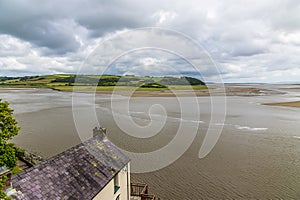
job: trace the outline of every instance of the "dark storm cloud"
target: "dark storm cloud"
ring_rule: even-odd
[[[87,6],[86,6],[81,9],[88,12],[82,12],[74,17],[76,22],[90,31],[90,36],[95,37],[102,37],[105,33],[112,32],[126,28],[135,28],[147,26],[153,24],[147,15],[149,14],[149,11],[140,8],[136,8],[136,5],[131,5],[130,3],[122,1],[114,2],[116,1],[112,1],[97,3],[96,1]]]
[[[85,36],[100,37],[107,33],[126,28],[133,28],[148,25],[147,18],[136,17],[143,15],[144,11],[140,9],[136,10],[129,4],[125,2],[105,1],[95,1],[91,0],[85,1],[51,1],[43,2],[34,0],[32,1],[0,1],[0,33],[11,35],[29,42],[39,47],[46,47],[46,53],[63,54],[67,52],[79,50],[80,42],[76,36],[86,40]],[[84,34],[84,29],[88,30]]]
[[[10,34],[14,36],[30,42],[35,45],[41,47],[46,47],[49,53],[58,54],[63,54],[69,51],[73,51],[79,48],[80,44],[76,40],[73,35],[70,34],[70,30],[68,30],[68,27],[61,24],[57,24],[53,22],[44,20],[31,20],[33,21],[24,22],[20,24],[15,24],[8,26],[4,27],[0,27],[3,33]]]
[[[25,1],[20,2],[8,1],[0,1],[0,33],[11,35],[13,36],[29,42],[37,46],[42,47],[46,47],[48,52],[51,52],[55,54],[62,54],[66,52],[75,50],[79,47],[79,43],[72,32],[74,29],[67,20],[60,19],[56,17],[60,15],[53,10],[52,13],[49,11],[51,8],[46,8],[35,6],[34,2],[28,2],[25,5]]]

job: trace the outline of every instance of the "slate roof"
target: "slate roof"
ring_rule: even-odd
[[[40,200],[49,199],[53,200],[60,199],[74,199],[87,200],[91,199],[101,191],[105,186],[130,160],[108,140],[97,135],[92,138],[44,162],[26,170],[19,174],[13,176],[13,186],[17,191],[21,191],[23,195],[22,200]]]

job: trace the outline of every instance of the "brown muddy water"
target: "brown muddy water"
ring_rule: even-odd
[[[210,97],[197,97],[200,106],[200,118],[195,113],[196,105],[192,103],[191,97],[183,97],[182,99],[185,109],[181,112],[179,101],[174,97],[135,97],[130,99],[129,115],[123,109],[125,98],[121,97],[116,98],[112,108],[110,95],[96,95],[95,108],[99,123],[108,129],[108,136],[111,141],[121,148],[133,152],[151,152],[164,147],[174,138],[181,123],[186,135],[191,134],[189,127],[193,124],[199,125],[196,135],[192,143],[179,159],[164,168],[152,172],[133,174],[132,181],[139,182],[146,182],[150,188],[150,192],[155,194],[162,199],[253,199],[300,199],[300,109],[289,107],[277,107],[261,105],[263,103],[289,101],[300,101],[300,89],[290,89],[296,86],[288,85],[250,85],[252,86],[277,92],[263,93],[257,96],[227,96],[227,110],[225,122],[217,125],[223,127],[222,133],[217,143],[211,152],[205,158],[199,159],[198,153],[211,120]],[[72,93],[55,91],[44,89],[25,89],[21,90],[0,90],[0,98],[9,101],[15,110],[15,115],[22,129],[20,134],[12,140],[22,147],[46,157],[50,157],[67,149],[81,141],[75,126],[72,109]],[[163,127],[157,131],[157,134],[149,138],[136,138],[125,133],[115,120],[125,121],[128,116],[137,124],[142,127],[149,124],[152,119],[153,129],[167,117]],[[85,111],[86,107],[93,103],[88,94],[81,94],[80,106],[82,119],[92,128],[96,126]],[[148,111],[152,105],[160,105],[166,110],[165,114],[160,108],[149,115]],[[169,158],[164,157],[156,162],[163,162]],[[222,107],[221,98],[216,100]],[[217,104],[215,109],[223,110]],[[147,132],[140,132],[141,136]]]

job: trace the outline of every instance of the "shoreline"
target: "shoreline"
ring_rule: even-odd
[[[285,102],[269,103],[264,103],[261,105],[276,106],[280,106],[289,107],[300,108],[300,101],[295,101],[291,102]]]
[[[262,95],[281,94],[281,93],[277,91],[269,90],[251,86],[247,87],[229,86],[222,87],[215,85],[217,86],[212,86],[205,89],[185,90],[180,89],[168,90],[138,90],[134,91],[128,90],[88,90],[79,90],[75,91],[71,90],[62,90],[55,88],[43,88],[48,89],[55,91],[62,92],[71,92],[86,93],[90,93],[110,95],[114,94],[118,95],[136,97],[178,97],[176,96],[183,97],[191,97],[198,96],[196,97],[207,96],[258,96]],[[0,91],[14,90],[37,89],[44,89],[42,88],[36,88],[32,87],[24,88],[19,88],[15,87],[9,88],[0,87]]]

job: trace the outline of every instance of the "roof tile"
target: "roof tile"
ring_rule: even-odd
[[[13,186],[16,190],[21,191],[24,197],[23,200],[46,199],[90,199],[99,193],[103,188],[129,161],[128,157],[126,156],[108,140],[97,135],[92,138],[46,161],[26,170],[20,174],[13,176]]]

